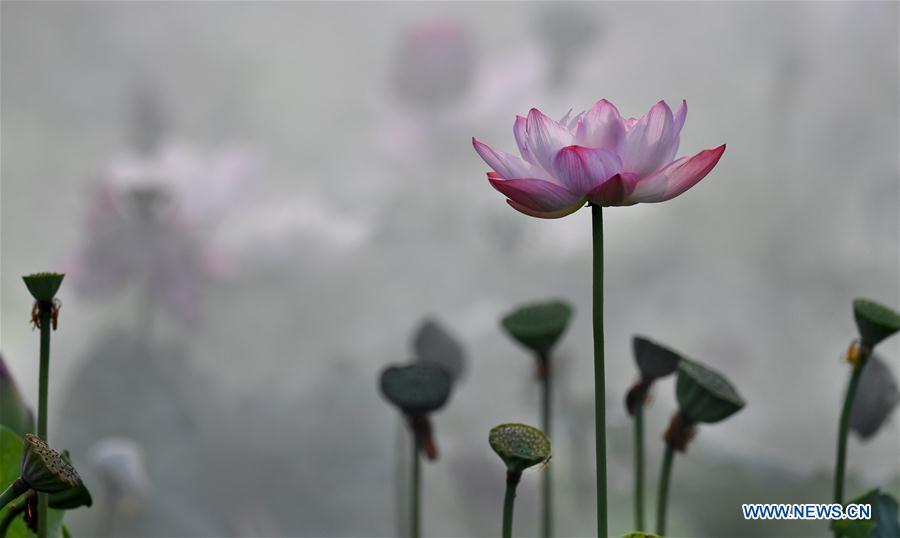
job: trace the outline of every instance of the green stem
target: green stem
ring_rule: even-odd
[[[861,375],[865,362],[861,360],[854,368],[848,382],[846,393],[840,419],[837,444],[837,455],[834,482],[834,503],[843,504],[843,497],[846,463],[847,442],[849,426],[849,421],[853,403]]]
[[[41,304],[39,313],[40,329],[40,356],[39,379],[38,426],[38,437],[48,443],[47,423],[48,417],[49,356],[50,352],[51,310],[49,305]],[[38,493],[38,538],[47,538],[48,495],[44,493]]]
[[[12,523],[26,509],[30,495],[26,495],[17,501],[8,504],[8,508],[2,519],[0,519],[0,538],[5,538]],[[0,501],[0,509],[2,509],[2,501]]]
[[[606,457],[605,407],[604,337],[603,310],[603,235],[602,206],[592,205],[593,261],[593,316],[594,362],[596,466],[597,484],[597,512],[598,538],[608,538],[607,510]]]
[[[538,358],[540,365],[539,369],[542,391],[541,414],[541,427],[547,437],[551,438],[552,423],[551,400],[551,376],[549,355],[542,355]],[[541,537],[546,538],[552,536],[553,519],[551,466],[545,466],[542,475],[542,504]]]
[[[639,401],[635,404],[634,417],[634,454],[635,476],[634,502],[635,518],[635,530],[640,531],[644,531],[644,437],[643,414],[644,408],[643,401]]]
[[[0,509],[1,509],[27,491],[29,488],[25,482],[21,478],[17,478],[7,489],[0,494]]]
[[[411,502],[410,519],[410,534],[411,538],[421,538],[420,515],[420,490],[421,478],[420,474],[421,462],[419,441],[417,435],[413,434],[413,450],[411,460],[412,460],[410,498]]]
[[[663,536],[665,533],[668,492],[674,454],[674,448],[670,443],[666,443],[666,447],[664,457],[663,464],[660,476],[657,509],[657,523],[656,534]]]
[[[403,536],[407,534],[405,529],[406,513],[406,498],[407,490],[406,465],[407,459],[416,456],[413,454],[408,454],[407,443],[407,438],[408,433],[406,428],[401,421],[398,425],[395,437],[395,467],[394,471],[395,491],[395,536]]]
[[[521,477],[521,471],[507,471],[505,498],[504,496],[502,538],[512,538],[512,529],[514,505],[516,493],[516,489]]]

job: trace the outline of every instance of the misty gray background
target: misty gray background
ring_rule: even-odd
[[[690,104],[679,155],[728,143],[722,162],[698,186],[672,202],[606,210],[606,321],[611,532],[624,533],[631,527],[631,429],[621,401],[636,376],[629,345],[632,333],[644,333],[727,373],[749,404],[724,423],[703,427],[686,456],[675,459],[669,520],[671,536],[825,536],[825,523],[753,524],[740,520],[741,502],[828,502],[839,406],[848,371],[840,356],[855,333],[850,304],[856,296],[872,297],[896,309],[900,292],[900,193],[898,189],[898,3],[610,3],[567,5],[497,3],[2,3],[2,350],[30,403],[36,402],[37,336],[28,325],[31,301],[19,277],[33,271],[66,269],[85,241],[91,196],[110,160],[133,148],[136,94],[158,102],[165,137],[205,155],[235,147],[253,157],[253,172],[209,214],[188,223],[222,267],[193,281],[201,299],[192,323],[155,311],[152,335],[137,337],[143,298],[133,285],[102,299],[79,294],[70,278],[62,285],[60,329],[53,336],[50,431],[54,446],[69,446],[98,503],[68,516],[75,536],[391,536],[397,533],[394,475],[407,456],[399,416],[376,392],[377,373],[386,365],[411,359],[410,336],[424,315],[435,315],[468,349],[468,371],[434,424],[442,459],[425,467],[424,530],[431,536],[490,536],[499,533],[504,468],[486,444],[489,427],[505,421],[538,422],[532,360],[498,331],[497,318],[522,301],[561,296],[576,306],[576,316],[559,349],[554,457],[559,535],[588,536],[594,527],[589,211],[547,222],[515,213],[484,179],[487,168],[471,148],[471,136],[511,152],[513,119],[534,105],[554,117],[609,97],[626,116],[640,116],[659,99]],[[416,106],[397,91],[405,32],[434,19],[463,29],[469,52],[451,66],[469,81],[448,101]],[[142,445],[149,475],[135,505],[114,515],[89,455],[95,439],[127,436]],[[900,431],[895,414],[874,440],[849,440],[849,495],[880,485],[898,493]],[[674,405],[673,382],[657,385],[647,424],[649,514],[663,445],[658,440]],[[537,533],[537,475],[525,476],[517,505],[516,535]],[[201,205],[218,192],[201,177],[183,206]],[[900,340],[882,343],[879,351],[897,376]],[[562,37],[584,31],[584,40],[568,51]],[[548,32],[554,16],[574,26]]]

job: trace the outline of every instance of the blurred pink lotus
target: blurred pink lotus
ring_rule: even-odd
[[[473,146],[493,171],[487,174],[491,184],[508,198],[508,203],[518,211],[538,218],[559,218],[576,211],[587,202],[603,206],[627,205],[665,201],[680,195],[705,177],[717,163],[725,149],[725,145],[702,151],[693,156],[674,160],[688,107],[684,101],[674,114],[664,100],[657,103],[640,119],[623,119],[614,105],[604,98],[587,111],[571,118],[569,113],[557,123],[533,107],[527,117],[517,117],[513,131],[522,158],[492,148],[473,138]]]
[[[78,293],[89,298],[102,298],[116,294],[131,284],[143,287],[144,303],[162,308],[180,322],[196,322],[203,283],[207,276],[224,273],[229,264],[210,244],[211,239],[255,171],[256,163],[252,155],[240,148],[204,153],[183,145],[168,144],[151,153],[129,153],[120,155],[109,162],[99,184],[92,194],[82,242],[67,267]]]

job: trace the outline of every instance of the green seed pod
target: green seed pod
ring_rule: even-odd
[[[551,442],[541,430],[524,424],[513,423],[499,425],[491,429],[489,436],[489,443],[492,449],[497,453],[507,466],[509,472],[518,473],[532,466],[540,464],[548,460],[551,456]]]
[[[676,394],[680,409],[688,418],[696,422],[712,423],[721,421],[744,407],[745,403],[731,383],[721,374],[698,363],[683,358],[679,363],[676,387]]]
[[[60,273],[54,273],[47,272],[43,273],[36,273],[22,277],[29,291],[37,302],[52,302],[62,282],[65,275]]]
[[[853,304],[855,320],[858,328],[862,345],[866,347],[871,348],[900,330],[900,314],[885,306],[870,300],[862,299],[856,299]]]
[[[501,325],[511,337],[536,354],[545,355],[553,348],[565,330],[571,318],[573,311],[572,307],[563,301],[550,301],[548,302],[530,304],[517,309],[504,317],[501,321]]]
[[[446,402],[449,396],[451,387],[451,376],[441,367],[419,363],[406,366],[392,366],[385,369],[382,373],[380,379],[381,390],[386,399],[395,405],[408,415],[419,415],[432,412],[442,407]]]
[[[31,489],[44,493],[57,493],[81,485],[81,479],[73,467],[57,452],[48,446],[43,440],[32,434],[26,434],[21,466],[21,477]]]
[[[622,536],[622,538],[661,538],[657,535],[638,531],[632,532]]]
[[[641,379],[651,380],[658,379],[669,375],[675,372],[681,359],[681,355],[672,350],[642,336],[634,336],[632,342],[634,356],[641,374]]]

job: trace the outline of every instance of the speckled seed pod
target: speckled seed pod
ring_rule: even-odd
[[[80,477],[73,467],[57,452],[48,446],[43,440],[32,434],[26,434],[21,466],[21,477],[31,489],[44,493],[57,493],[77,486],[82,483]]]
[[[548,460],[551,455],[551,442],[541,430],[524,424],[512,423],[498,425],[491,430],[489,436],[489,443],[491,447],[502,459],[510,472],[520,472],[532,466],[540,464]]]

